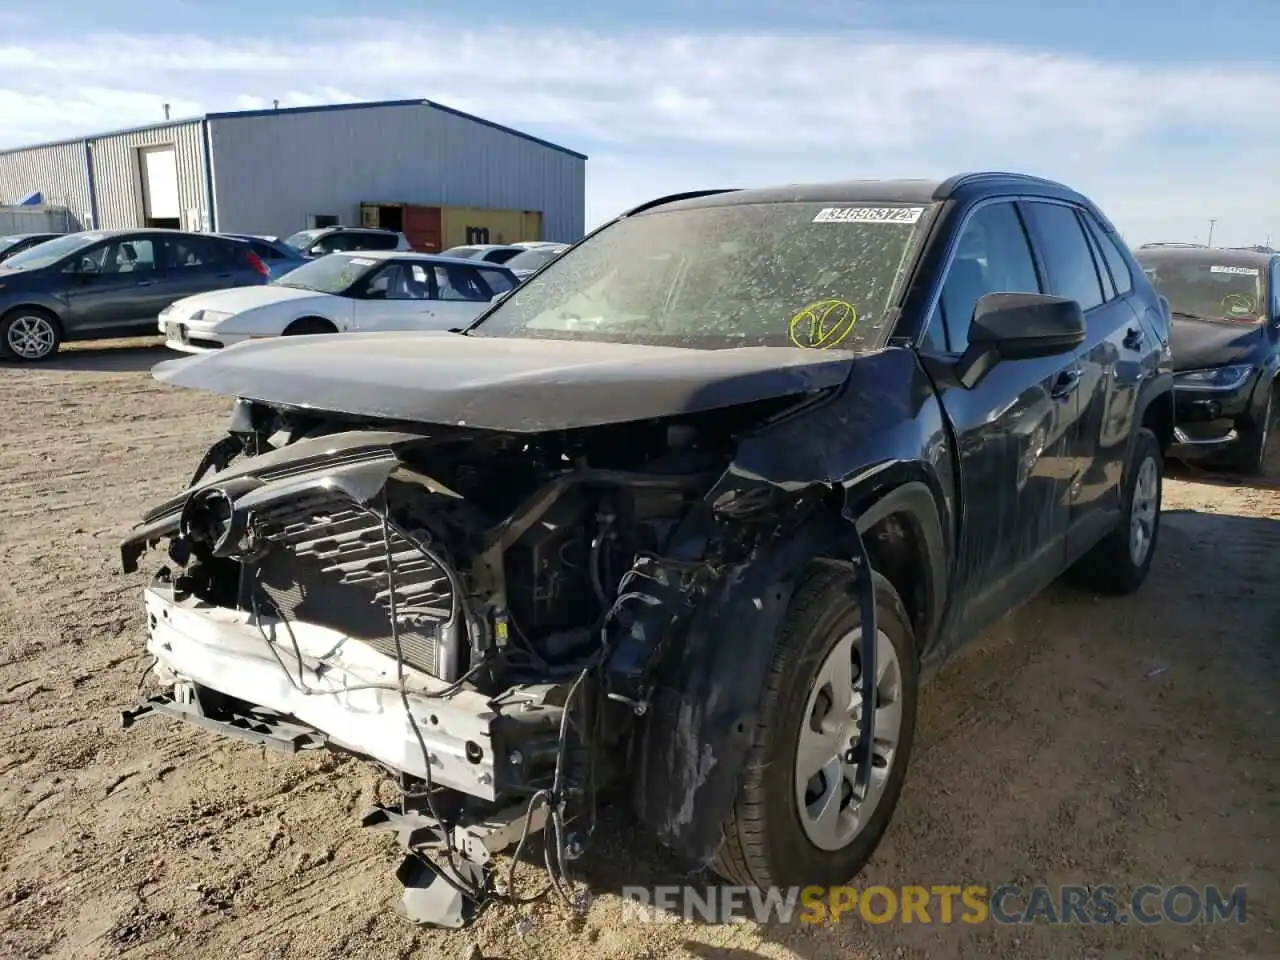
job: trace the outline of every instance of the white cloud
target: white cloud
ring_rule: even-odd
[[[1280,151],[1280,75],[1260,67],[1124,64],[997,47],[854,33],[815,36],[650,32],[613,37],[585,32],[358,20],[308,23],[285,39],[90,34],[76,39],[0,43],[0,146],[161,119],[164,101],[176,115],[212,110],[296,105],[337,100],[424,96],[588,151],[589,220],[659,192],[726,181],[740,184],[881,175],[937,175],[976,167],[1016,168],[1056,176],[1091,192],[1130,233],[1154,235],[1209,216],[1221,216],[1218,236],[1243,242],[1261,239],[1269,212],[1280,208],[1280,189],[1270,182]],[[1202,149],[1210,136],[1225,145],[1218,155]]]

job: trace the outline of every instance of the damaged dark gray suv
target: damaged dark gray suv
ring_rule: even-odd
[[[1058,183],[990,172],[936,182],[890,181],[709,192],[663,198],[631,211],[579,242],[461,332],[303,337],[253,343],[156,367],[159,380],[236,397],[228,434],[201,461],[189,488],[149,511],[122,546],[127,571],[149,547],[164,545],[169,559],[144,594],[157,693],[124,719],[153,711],[285,750],[329,746],[383,767],[401,786],[402,803],[368,812],[365,824],[397,830],[405,846],[403,911],[419,921],[459,926],[489,897],[520,901],[510,882],[496,891],[493,854],[541,831],[554,888],[574,902],[566,865],[587,847],[601,803],[630,804],[643,824],[680,857],[748,886],[835,884],[852,878],[876,848],[898,801],[911,752],[920,677],[977,632],[1066,572],[1105,593],[1129,593],[1145,580],[1157,544],[1163,453],[1174,433],[1169,312],[1107,219],[1085,198]]]

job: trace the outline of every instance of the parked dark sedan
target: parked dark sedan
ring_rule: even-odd
[[[1193,245],[1152,244],[1139,249],[1135,254],[1154,285],[1170,304],[1173,320],[1172,342],[1176,375],[1176,457],[1214,462],[1249,474],[1261,471],[1277,413],[1277,377],[1280,373],[1280,255],[1258,250],[1229,250]]]
[[[154,335],[159,312],[178,299],[210,290],[267,283],[268,268],[246,242],[225,237],[177,231],[150,230],[78,232],[49,240],[0,264],[0,355],[23,362],[40,361],[55,354],[63,340]]]
[[[20,233],[0,237],[0,263],[30,248],[61,235],[54,233]]]

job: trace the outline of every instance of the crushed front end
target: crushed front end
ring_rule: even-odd
[[[532,434],[371,422],[240,402],[227,437],[208,452],[188,490],[151,510],[121,547],[126,571],[151,547],[164,547],[169,559],[144,593],[156,695],[125,715],[126,726],[146,712],[173,715],[219,732],[287,751],[330,747],[382,767],[399,787],[400,803],[368,812],[365,824],[397,831],[405,848],[403,913],[420,922],[459,927],[496,891],[493,855],[542,830],[552,888],[580,907],[566,868],[591,837],[599,797],[625,778],[630,738],[650,703],[657,670],[682,625],[713,587],[779,529],[771,505],[737,503],[746,520],[718,510],[709,495],[731,461],[735,434],[795,403],[760,403],[686,417]],[[509,875],[499,895],[518,900]]]

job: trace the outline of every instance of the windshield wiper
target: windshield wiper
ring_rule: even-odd
[[[1175,318],[1184,319],[1196,320],[1205,319],[1202,315],[1190,313],[1183,311],[1171,310],[1171,316]]]

